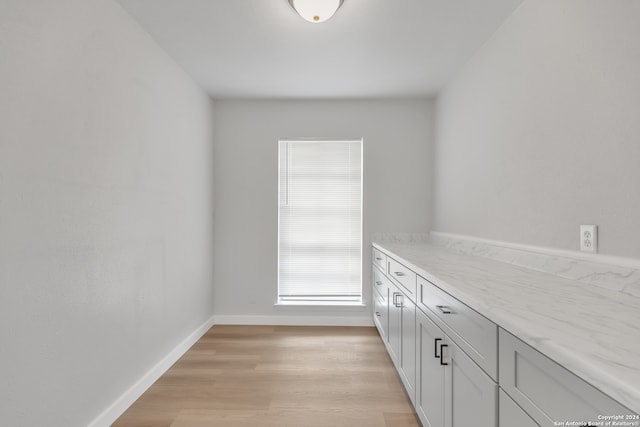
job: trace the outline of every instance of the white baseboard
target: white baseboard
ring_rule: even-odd
[[[373,322],[371,318],[367,316],[347,317],[349,316],[305,316],[265,315],[261,316],[247,315],[220,315],[215,317],[215,324],[219,325],[223,324],[228,325],[270,325],[293,326],[373,326]]]
[[[114,422],[163,374],[194,344],[214,325],[214,317],[211,317],[182,341],[168,354],[159,362],[155,365],[110,406],[89,424],[89,427],[108,427]]]

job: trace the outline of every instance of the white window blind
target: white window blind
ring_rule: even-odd
[[[280,140],[279,145],[279,235],[278,290],[280,302],[309,301],[360,303],[362,291],[361,276],[362,243],[362,140],[320,141]]]

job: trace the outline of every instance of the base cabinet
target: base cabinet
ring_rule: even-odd
[[[416,340],[415,335],[415,325],[416,305],[404,294],[397,299],[400,306],[401,316],[401,331],[402,335],[400,356],[398,369],[405,388],[410,398],[411,402],[415,404],[415,377],[416,373],[415,344]]]
[[[497,384],[484,372],[423,312],[419,309],[416,316],[417,348],[416,352],[417,370],[416,398],[415,407],[424,427],[466,427],[470,426],[497,427]]]
[[[398,298],[403,294],[397,290],[397,286],[391,285],[389,292],[389,300],[388,309],[389,317],[388,350],[393,361],[397,368],[401,353],[402,327],[402,319],[401,306],[398,305]]]
[[[374,321],[419,417],[424,427],[552,427],[558,425],[558,421],[579,421],[585,425],[590,421],[598,421],[598,415],[636,415],[597,389],[519,339],[443,290],[402,263],[401,259],[374,248],[376,262],[373,267]]]
[[[594,425],[601,420],[600,416],[615,415],[634,417],[633,412],[618,403],[594,387],[508,332],[500,328],[499,369],[500,375],[499,379],[501,388],[540,426],[552,427],[568,421],[574,422],[578,425]],[[638,418],[631,418],[634,422]]]
[[[392,285],[390,289],[389,308],[389,330],[388,349],[390,354],[412,403],[415,401],[415,314],[416,308],[414,303],[396,286]]]
[[[442,341],[444,335],[437,325],[428,318],[422,311],[418,310],[416,314],[416,394],[415,409],[424,427],[444,427],[445,395],[445,370],[438,357],[439,345]]]

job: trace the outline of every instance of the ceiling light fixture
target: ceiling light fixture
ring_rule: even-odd
[[[342,4],[344,0],[288,0],[291,5],[301,17],[310,22],[315,23],[321,23],[331,18]]]

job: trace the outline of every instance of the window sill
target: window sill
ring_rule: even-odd
[[[327,302],[309,301],[298,301],[294,302],[289,301],[285,302],[277,302],[273,305],[276,309],[291,310],[325,310],[348,311],[364,311],[368,305],[359,302],[355,303],[351,302],[347,303]]]

